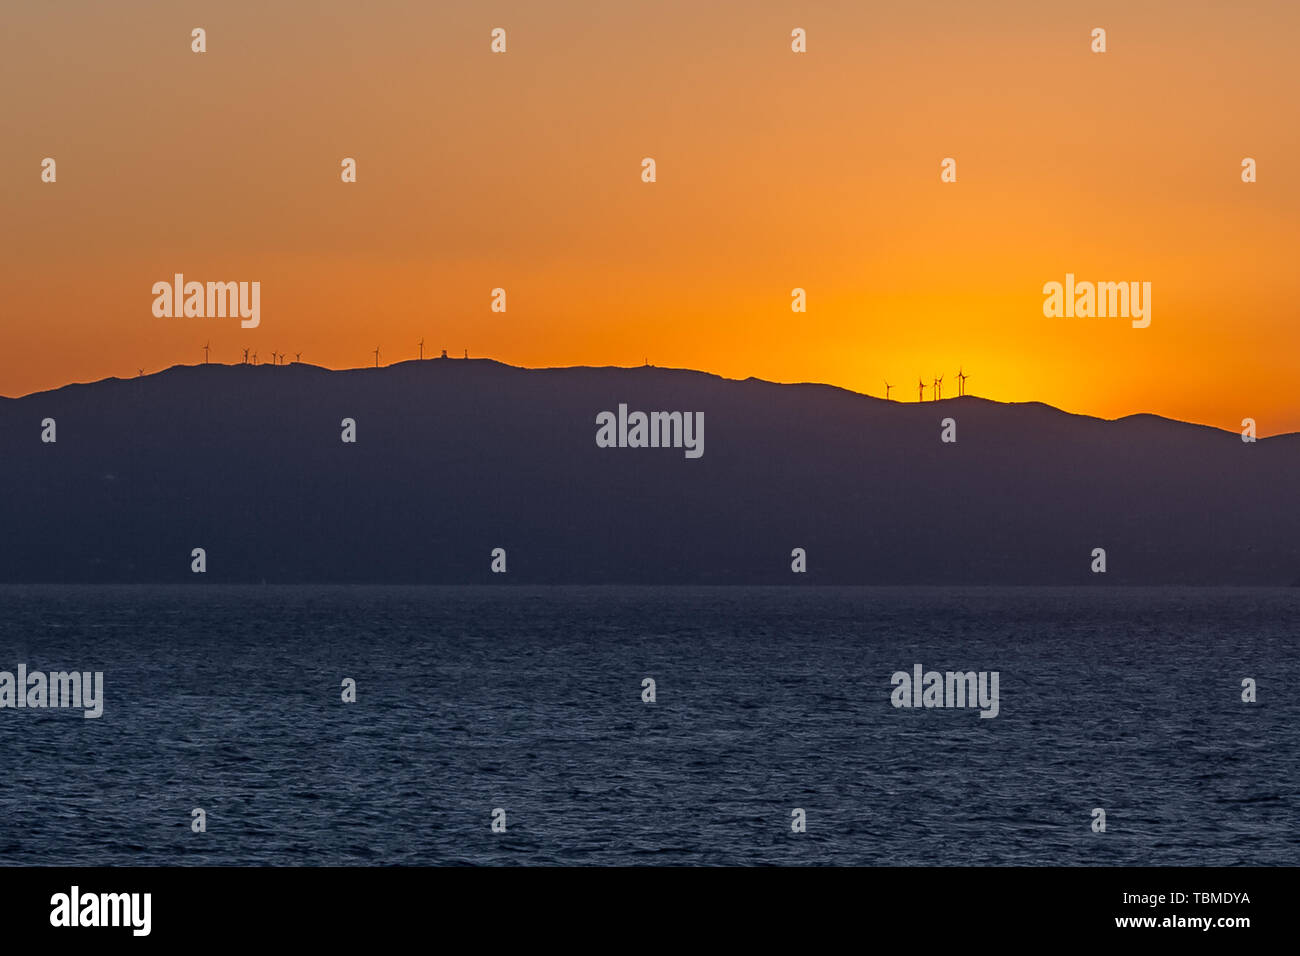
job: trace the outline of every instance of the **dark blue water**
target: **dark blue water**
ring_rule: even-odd
[[[105,715],[88,721],[77,711],[0,710],[0,864],[666,863],[685,864],[1300,864],[1300,659],[1296,653],[1300,590],[657,588],[44,588],[0,587],[0,670],[104,670]],[[918,663],[929,669],[999,671],[1001,712],[892,708],[890,675]],[[1241,702],[1242,677],[1258,680],[1258,703]],[[340,702],[342,678],[357,680],[358,703]],[[807,833],[791,833],[791,808],[807,810]],[[191,833],[191,809],[207,811],[207,833]],[[1092,808],[1107,810],[1107,833],[1091,832]],[[657,702],[641,702],[642,678],[655,678]],[[491,833],[491,811],[505,809],[507,833]]]

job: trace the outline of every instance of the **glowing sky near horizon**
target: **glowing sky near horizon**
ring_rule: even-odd
[[[339,368],[414,358],[418,345],[529,366],[642,364],[696,368],[736,378],[826,382],[914,402],[917,378],[971,372],[970,393],[1002,401],[1039,401],[1104,418],[1146,412],[1238,430],[1252,416],[1263,435],[1300,430],[1300,271],[1294,262],[1300,209],[1300,73],[1293,50],[1300,5],[1280,1],[1243,7],[1133,2],[698,3],[479,2],[27,4],[6,9],[0,39],[0,205],[4,220],[0,280],[0,394],[10,395],[203,360],[238,362],[245,347]],[[261,327],[244,331],[236,319],[154,318],[150,286],[179,272],[198,280],[262,282]],[[1152,282],[1152,326],[1134,330],[1124,318],[1044,318],[1042,285],[1070,272],[1082,279]],[[489,31],[508,30],[508,53],[489,53]],[[358,159],[358,183],[340,183],[342,157]],[[1090,30],[1107,28],[1109,52],[1090,52]],[[192,27],[207,29],[208,53],[190,53]],[[807,289],[808,313],[790,312],[791,288]],[[940,183],[940,160],[957,159],[958,182]],[[58,183],[40,182],[40,160],[57,159]],[[790,52],[791,28],[807,30],[808,53]],[[1258,160],[1258,183],[1240,181],[1244,156]],[[494,287],[507,289],[508,312],[488,310]],[[640,182],[644,156],[656,158],[658,182]]]

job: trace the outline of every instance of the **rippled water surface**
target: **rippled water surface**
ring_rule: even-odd
[[[1300,864],[1299,590],[664,588],[146,588],[0,587],[0,669],[104,671],[104,716],[88,721],[77,711],[0,709],[0,863],[171,863],[1182,864]],[[894,709],[890,675],[919,663],[928,669],[999,671],[1000,715],[980,720],[977,710]],[[1258,703],[1241,702],[1242,678],[1258,681]],[[807,811],[807,833],[791,833],[791,808]],[[207,811],[207,833],[191,833],[191,809]],[[340,701],[343,678],[356,679],[358,703]],[[1091,832],[1092,808],[1106,809],[1107,833]],[[507,833],[491,833],[491,811],[505,809]],[[656,681],[656,703],[641,702],[643,677]]]

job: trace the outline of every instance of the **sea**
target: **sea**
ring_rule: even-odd
[[[103,672],[102,717],[86,720],[84,708],[0,708],[0,865],[1256,865],[1300,863],[1300,589],[668,587],[546,587],[201,586],[0,586],[0,672]],[[893,674],[922,670],[998,673],[998,715],[982,718],[978,707],[897,707]]]

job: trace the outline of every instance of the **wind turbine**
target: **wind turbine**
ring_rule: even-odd
[[[925,386],[922,378],[918,376],[918,401],[924,401],[924,392]]]
[[[464,358],[468,360],[468,352],[467,347],[464,351]]]
[[[889,393],[892,386],[885,379],[886,395],[886,400],[889,401]]]
[[[941,398],[941,390],[942,376],[939,376],[934,379],[934,400]]]
[[[277,364],[277,357],[278,353],[273,350],[271,354],[272,356],[272,364],[275,365]]]
[[[243,364],[248,364],[249,358],[249,349],[244,347],[243,352]]]
[[[419,359],[423,361],[423,352],[424,340],[422,337],[418,344],[419,346]]]
[[[963,367],[959,367],[958,379],[959,387],[959,397],[965,395],[964,385],[965,379],[969,377],[963,374]]]
[[[375,367],[378,368],[379,366],[379,362],[380,348],[376,347],[374,351],[375,359]]]
[[[301,363],[301,352],[295,352],[295,363]]]
[[[142,368],[138,368],[138,377],[143,377],[144,371]]]
[[[208,358],[210,345],[210,341],[209,343],[202,347],[205,353],[205,358],[204,363],[208,365]]]
[[[258,363],[258,353],[253,351],[252,358],[252,363],[255,367]]]

